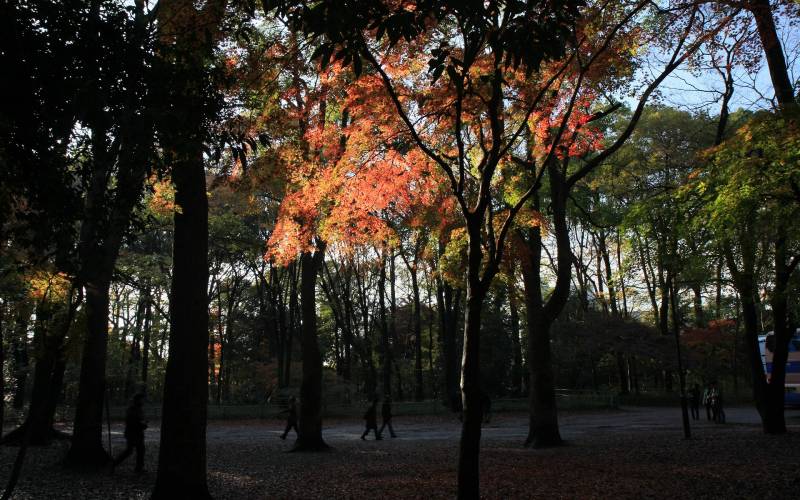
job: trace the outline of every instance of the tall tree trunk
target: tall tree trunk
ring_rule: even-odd
[[[736,288],[739,293],[745,334],[745,345],[752,378],[753,399],[762,420],[762,425],[765,432],[769,432],[767,412],[767,383],[761,356],[758,337],[760,331],[758,318],[757,293],[755,268],[756,254],[756,241],[753,232],[753,220],[744,220],[737,236],[740,243],[741,259],[741,267],[737,264],[731,244],[727,242],[723,242],[723,254]]]
[[[56,360],[59,344],[56,333],[49,332],[53,316],[52,305],[43,300],[36,308],[36,321],[34,327],[35,360],[33,385],[28,413],[25,422],[21,428],[29,435],[28,442],[32,445],[49,444],[52,437],[52,429],[50,420],[47,415],[47,408]],[[11,435],[5,437],[10,440]]]
[[[228,288],[224,333],[226,338],[225,347],[224,351],[226,356],[230,356],[229,349],[230,344],[234,341],[234,321],[242,277],[234,275],[233,279]],[[236,372],[232,368],[230,362],[226,358],[225,369],[225,376],[223,380],[223,389],[222,396],[225,401],[230,401],[231,374]]]
[[[715,319],[719,321],[722,317],[721,313],[722,295],[722,267],[724,264],[724,258],[720,258],[718,262],[716,267],[715,284],[716,291],[715,296]]]
[[[523,272],[528,320],[528,355],[530,375],[530,421],[526,444],[537,447],[554,446],[562,443],[558,425],[555,387],[550,346],[550,330],[553,322],[563,309],[568,299],[571,280],[572,256],[568,227],[566,217],[567,188],[557,165],[549,165],[550,188],[552,199],[553,225],[556,238],[557,260],[556,285],[546,303],[542,298],[541,265],[542,239],[540,227],[529,229],[528,249],[523,260]],[[533,200],[533,209],[540,210],[539,199],[537,195]]]
[[[784,410],[786,367],[788,356],[788,347],[794,333],[794,328],[790,328],[788,313],[788,297],[790,274],[787,264],[787,258],[788,232],[784,221],[778,221],[774,246],[774,285],[771,300],[774,328],[774,347],[772,370],[767,385],[766,403],[764,423],[764,428],[767,434],[781,434],[786,433],[786,427]]]
[[[105,378],[110,280],[99,279],[85,285],[87,333],[84,344],[81,368],[80,383],[72,441],[65,463],[71,466],[100,466],[109,462],[110,458],[102,443],[102,415],[105,396]]]
[[[682,423],[685,439],[691,438],[691,432],[688,408],[688,398],[686,390],[686,386],[685,373],[683,367],[682,355],[680,341],[680,326],[679,309],[677,306],[677,288],[675,284],[675,279],[674,271],[668,271],[667,275],[672,313],[672,333],[675,339],[677,367],[679,380],[680,399],[682,418]]]
[[[604,230],[600,230],[598,238],[600,253],[602,257],[605,270],[605,274],[609,297],[609,302],[612,315],[619,316],[619,310],[611,267],[609,251],[607,240],[607,236]]]
[[[199,499],[209,498],[206,473],[206,426],[208,395],[208,367],[207,358],[209,317],[208,310],[208,201],[203,152],[207,131],[207,123],[214,100],[209,94],[210,80],[206,62],[211,61],[215,43],[221,35],[220,27],[227,8],[227,0],[208,0],[202,4],[189,0],[162,0],[157,11],[159,33],[156,66],[163,70],[165,79],[158,88],[164,92],[163,103],[165,108],[159,128],[160,142],[173,177],[176,206],[181,207],[174,216],[173,270],[170,297],[169,353],[164,383],[158,471],[152,499],[192,498]]]
[[[209,392],[208,397],[209,401],[213,401],[213,392],[216,385],[216,344],[215,329],[213,324],[209,324],[208,339],[208,352],[207,356],[208,360],[209,380]]]
[[[660,297],[660,304],[658,312],[658,325],[660,333],[665,336],[670,335],[669,326],[669,291],[666,280],[664,277],[663,263],[659,262],[659,269],[658,274]]]
[[[430,291],[427,295],[427,302],[428,312],[427,316],[428,326],[428,345],[429,349],[428,356],[428,361],[429,377],[431,389],[431,397],[435,399],[438,395],[434,364],[434,326],[435,322],[433,316],[433,311]],[[431,290],[430,285],[430,281],[427,282],[429,286],[428,290]]]
[[[771,5],[769,0],[753,0],[746,6],[754,15],[759,36],[765,55],[772,83],[779,106],[783,108],[795,103],[793,88],[787,67],[782,45],[776,29]]]
[[[459,379],[458,373],[459,367],[457,353],[456,336],[462,291],[460,289],[454,290],[450,284],[440,277],[437,277],[437,297],[439,316],[439,337],[442,348],[444,363],[445,392],[448,403],[452,411],[458,411],[461,407],[461,400],[460,391],[458,387]]]
[[[413,322],[413,326],[415,342],[415,401],[421,401],[424,399],[422,358],[422,329],[421,308],[420,293],[417,272],[417,263],[418,257],[415,253],[414,261],[409,270],[411,278],[414,311]]]
[[[540,237],[533,236],[530,241],[531,263],[523,263],[523,278],[525,286],[528,333],[529,392],[530,402],[529,430],[525,443],[537,447],[557,446],[562,441],[559,433],[550,341],[550,332],[551,322],[544,312],[541,290],[541,281],[539,269],[541,253]],[[539,232],[537,228],[532,232]]]
[[[641,267],[653,313],[655,319],[660,319],[660,313],[658,303],[656,299],[656,277],[652,270],[651,262],[649,258],[649,252],[645,247],[646,239],[644,242],[640,236],[636,231],[635,233]]]
[[[367,301],[367,292],[366,287],[360,276],[360,274],[357,270],[354,275],[358,293],[358,303],[363,336],[362,363],[365,367],[365,378],[363,390],[368,398],[373,398],[377,392],[378,376],[373,358],[374,344],[370,320],[369,307]]]
[[[297,451],[317,451],[329,449],[322,437],[322,387],[323,377],[322,356],[319,348],[316,324],[316,283],[317,275],[323,263],[325,247],[323,243],[318,243],[315,253],[305,252],[301,255],[301,295],[302,323],[301,336],[303,367],[303,377],[300,394],[301,404],[299,419],[299,432],[297,440],[293,449]]]
[[[182,208],[174,216],[173,274],[170,296],[170,318],[169,355],[165,374],[158,472],[153,498],[173,498],[178,497],[209,498],[206,476],[206,426],[208,383],[207,348],[208,308],[207,288],[208,274],[208,204],[206,190],[205,171],[200,143],[195,143],[193,148],[178,155],[173,166],[176,204]]]
[[[458,473],[458,499],[479,498],[479,461],[481,426],[483,416],[480,365],[480,339],[481,313],[487,287],[481,279],[480,272],[483,254],[481,246],[481,219],[472,214],[466,218],[469,237],[467,274],[467,293],[461,379],[461,385],[463,416],[459,450]]]
[[[658,248],[657,256],[658,282],[658,286],[660,293],[660,303],[658,321],[658,326],[661,334],[665,336],[670,335],[669,322],[669,313],[670,309],[669,305],[670,295],[666,274],[664,259],[666,255],[666,243],[661,240],[657,242]],[[666,392],[672,392],[672,372],[669,368],[664,371],[664,388]]]
[[[512,278],[508,286],[509,305],[510,309],[511,335],[513,350],[513,365],[511,374],[513,391],[515,395],[519,395],[523,393],[522,380],[523,376],[522,355],[519,318],[516,293],[516,284],[514,279],[514,274],[512,269]]]
[[[603,315],[608,317],[609,309],[610,295],[608,298],[604,291],[604,275],[602,262],[604,251],[600,242],[600,238],[592,233],[592,241],[596,251],[596,258],[597,296],[601,304]]]
[[[344,358],[343,377],[345,381],[351,381],[352,377],[352,352],[354,337],[354,327],[355,323],[354,312],[351,295],[351,282],[350,273],[348,273],[344,290],[344,295],[343,300],[344,304],[345,326],[344,339],[343,337],[344,347]]]
[[[3,442],[17,441],[20,445],[6,487],[3,493],[3,498],[10,498],[19,479],[29,444],[37,444],[32,440],[41,432],[44,436],[44,441],[38,444],[47,444],[52,436],[56,434],[52,429],[53,417],[55,412],[56,402],[60,393],[65,365],[63,349],[64,341],[74,318],[75,313],[82,300],[82,292],[78,288],[77,295],[77,300],[73,301],[73,297],[76,293],[76,287],[73,282],[69,290],[67,311],[52,344],[55,348],[55,364],[49,364],[47,368],[49,381],[39,387],[45,387],[45,391],[41,392],[46,398],[32,398],[27,420],[22,426],[3,438]],[[45,313],[49,320],[50,311],[48,307],[44,310],[40,307],[37,311],[37,322],[39,312]],[[40,306],[45,305],[46,297],[40,302]],[[47,343],[47,339],[42,336],[41,341]],[[51,366],[55,368],[50,371]],[[42,418],[37,419],[37,415]]]
[[[131,397],[135,392],[138,379],[138,370],[141,356],[140,351],[140,337],[142,329],[142,325],[144,320],[144,302],[140,290],[135,316],[132,341],[130,347],[125,379],[125,385],[124,387],[126,399]]]
[[[766,388],[763,422],[765,432],[771,434],[781,434],[786,432],[784,410],[786,362],[788,358],[788,345],[795,331],[789,326],[788,309],[788,285],[792,273],[787,264],[788,242],[788,232],[785,221],[779,219],[774,238],[774,286],[772,298],[775,344],[772,372]],[[753,13],[766,59],[777,102],[782,113],[796,105],[793,86],[790,78],[782,45],[775,24],[770,0],[753,0],[747,8]]]
[[[5,349],[5,338],[4,333],[7,304],[5,300],[0,305],[0,440],[2,437],[3,431],[3,427],[5,420]]]
[[[616,228],[616,252],[617,262],[620,278],[620,286],[623,303],[622,305],[623,309],[623,317],[628,319],[629,315],[627,300],[627,295],[625,283],[625,276],[621,254],[621,236],[619,227]]]
[[[134,209],[142,193],[153,142],[152,132],[153,126],[148,113],[142,112],[145,89],[145,61],[147,29],[144,22],[145,15],[142,5],[138,3],[134,8],[136,32],[132,37],[125,84],[128,91],[127,111],[131,114],[119,127],[117,139],[120,143],[120,151],[115,151],[108,137],[110,130],[105,103],[105,89],[99,87],[90,106],[87,123],[92,132],[92,174],[90,187],[86,197],[79,246],[80,267],[79,278],[86,288],[86,331],[83,348],[73,436],[65,462],[68,466],[94,466],[106,464],[110,458],[102,443],[102,415],[106,384],[106,366],[110,293],[110,283],[120,249]],[[100,25],[100,3],[92,2],[90,8],[92,21]],[[116,189],[110,189],[110,178],[115,169]],[[97,30],[92,30],[92,36],[97,36]]]
[[[11,343],[14,359],[14,391],[12,403],[12,407],[18,410],[22,409],[24,405],[25,395],[29,371],[29,362],[27,332],[32,310],[32,306],[26,302],[18,305],[17,316],[17,321]]]
[[[23,443],[23,448],[29,445],[48,445],[54,437],[61,435],[53,429],[55,411],[62,388],[65,365],[64,350],[65,340],[73,321],[76,310],[83,300],[82,291],[73,284],[68,295],[68,301],[63,311],[57,312],[47,296],[41,299],[36,307],[36,319],[34,327],[34,340],[36,359],[31,400],[25,422],[19,427],[5,436],[2,442]]]
[[[285,344],[285,352],[282,354],[285,356],[284,367],[284,383],[287,388],[291,383],[291,371],[293,351],[293,343],[298,324],[298,285],[299,275],[297,262],[293,262],[289,267],[289,277],[290,281],[289,292],[289,312],[287,336]]]
[[[151,290],[149,284],[145,289],[145,294],[146,300],[144,325],[142,342],[141,369],[141,375],[140,379],[142,384],[142,389],[146,395],[148,388],[149,352],[150,350],[151,330],[152,326],[152,301]]]
[[[386,307],[386,283],[387,279],[386,272],[386,254],[382,249],[378,285],[379,316],[381,335],[382,388],[384,397],[391,396],[391,368],[392,360],[390,342],[390,335]]]
[[[397,317],[396,296],[396,284],[395,261],[395,256],[393,252],[389,252],[389,287],[390,291],[389,316],[388,321],[390,345],[389,344],[390,362],[394,363],[397,385],[396,398],[400,400],[404,399],[402,381],[398,363],[395,358],[394,347],[398,345],[396,321]]]
[[[30,403],[25,421],[22,426],[5,436],[4,442],[21,442],[26,433],[29,437],[28,442],[33,445],[40,445],[49,444],[52,437],[52,430],[46,415],[46,408],[50,385],[55,364],[55,358],[58,347],[54,342],[55,333],[48,334],[48,323],[52,318],[51,305],[43,301],[36,307],[36,320],[34,326],[34,354],[35,358],[33,384]]]
[[[696,327],[705,327],[705,317],[702,302],[702,293],[700,285],[696,283],[692,285],[693,299],[693,305],[695,324]]]
[[[270,275],[270,279],[272,294],[272,299],[273,315],[275,319],[277,336],[276,354],[278,361],[278,388],[286,387],[284,366],[285,360],[284,352],[288,326],[286,320],[286,307],[283,288],[281,284],[282,278],[278,276],[277,268],[271,264]]]

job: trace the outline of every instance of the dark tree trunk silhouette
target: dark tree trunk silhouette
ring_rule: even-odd
[[[70,286],[65,310],[55,315],[53,307],[48,298],[49,291],[38,303],[36,309],[36,321],[34,342],[39,350],[34,379],[34,389],[25,423],[4,437],[2,442],[21,445],[3,496],[7,498],[12,493],[21,472],[22,465],[29,445],[48,445],[53,438],[62,437],[62,434],[52,429],[57,401],[62,387],[64,370],[66,365],[63,350],[66,338],[78,307],[83,301],[82,289],[73,282]]]
[[[158,472],[153,498],[174,498],[179,497],[210,498],[206,480],[206,427],[208,370],[206,357],[208,320],[207,295],[208,265],[207,249],[208,231],[208,204],[206,194],[205,171],[201,148],[192,148],[178,156],[173,165],[173,177],[176,203],[182,208],[174,217],[173,273],[170,297],[170,319],[169,352],[165,376]]]
[[[702,299],[701,288],[699,284],[692,284],[693,300],[694,324],[698,327],[704,327],[706,322],[705,321],[705,316],[702,304]]]
[[[787,264],[788,245],[788,231],[784,221],[777,221],[777,226],[776,236],[773,243],[774,247],[773,259],[775,280],[770,303],[772,308],[774,328],[774,350],[772,364],[772,371],[767,386],[764,425],[765,432],[769,434],[786,434],[786,425],[784,407],[786,371],[786,365],[788,358],[788,347],[794,333],[795,329],[790,326],[788,312],[788,302],[789,284],[792,271]]]
[[[772,83],[779,106],[783,108],[795,103],[794,91],[788,71],[782,44],[778,35],[771,6],[769,0],[751,0],[746,6],[753,14],[759,36],[765,55]]]
[[[734,285],[738,292],[742,311],[742,318],[745,336],[745,344],[752,380],[753,399],[761,417],[763,430],[769,432],[771,419],[768,414],[767,389],[767,383],[759,346],[759,327],[757,297],[758,291],[756,283],[756,240],[753,229],[754,221],[750,219],[742,220],[737,236],[740,252],[741,264],[737,263],[733,248],[730,242],[723,242],[722,248],[726,263],[733,279]],[[781,412],[783,406],[781,402]]]
[[[29,371],[29,359],[27,334],[32,308],[28,303],[21,303],[17,310],[17,319],[13,336],[11,340],[11,346],[14,362],[13,366],[14,390],[12,402],[12,407],[18,410],[23,408]]]
[[[102,443],[102,415],[105,393],[110,283],[122,242],[131,220],[133,211],[142,194],[153,138],[153,125],[148,113],[142,112],[144,89],[145,40],[147,36],[142,5],[138,5],[135,10],[137,31],[131,42],[131,55],[125,81],[129,97],[126,103],[130,110],[119,128],[120,151],[115,151],[108,138],[109,124],[103,106],[106,101],[106,88],[98,88],[94,103],[98,108],[90,110],[88,124],[92,131],[93,158],[91,183],[86,198],[79,242],[80,278],[86,289],[86,333],[83,347],[78,395],[72,441],[64,463],[69,466],[93,466],[106,464],[110,458]],[[91,15],[95,22],[100,23],[99,4],[93,4]],[[108,182],[116,166],[116,188],[112,189]]]
[[[69,297],[69,303],[63,306],[66,311],[59,311],[56,305],[50,302],[47,296],[40,300],[36,307],[36,320],[34,326],[35,366],[31,400],[25,420],[23,424],[3,437],[2,443],[24,443],[36,446],[49,444],[55,438],[63,436],[52,428],[57,404],[61,392],[65,367],[64,352],[64,344],[76,310],[84,297],[73,284]],[[73,295],[77,295],[73,301]]]
[[[148,384],[149,358],[152,321],[152,301],[151,290],[148,285],[144,290],[146,303],[145,306],[145,314],[143,330],[141,354],[141,381],[143,390],[147,392]]]
[[[293,351],[293,343],[297,329],[298,323],[297,319],[298,315],[298,285],[299,275],[297,262],[294,262],[289,265],[289,279],[290,283],[289,290],[288,326],[284,349],[284,387],[288,387],[291,382],[291,370]]]
[[[788,264],[788,235],[785,221],[778,220],[773,237],[773,271],[774,287],[771,300],[774,325],[775,347],[773,355],[773,367],[769,382],[767,382],[761,363],[758,342],[757,290],[755,268],[755,249],[751,240],[752,234],[740,235],[742,266],[738,268],[730,244],[725,247],[726,261],[740,295],[748,355],[752,371],[754,398],[761,416],[764,432],[770,434],[781,434],[786,432],[784,411],[785,365],[788,358],[788,345],[794,332],[789,323],[787,287],[795,268]],[[797,104],[781,43],[777,32],[770,0],[753,0],[745,7],[753,14],[778,105],[781,113]]]
[[[442,347],[444,362],[445,396],[452,411],[459,411],[461,407],[461,397],[459,387],[459,360],[457,350],[457,341],[458,319],[461,313],[461,302],[462,290],[453,288],[450,284],[440,277],[437,277],[437,300],[439,315],[439,340]]]
[[[605,229],[600,229],[598,236],[598,240],[599,248],[605,271],[605,278],[608,290],[609,302],[612,315],[619,316],[619,308],[616,291],[612,274],[610,259],[610,252],[608,247],[607,234]]]
[[[300,285],[302,317],[301,338],[303,369],[303,377],[300,394],[301,404],[299,415],[299,431],[293,451],[318,451],[329,449],[322,436],[322,388],[323,376],[322,357],[318,343],[316,309],[316,279],[324,260],[325,244],[320,242],[314,252],[305,252],[301,255],[300,262],[301,281]]]
[[[395,364],[396,384],[397,389],[395,395],[396,399],[403,400],[404,396],[402,380],[402,372],[400,371],[398,362],[395,356],[394,349],[398,344],[397,331],[397,315],[396,288],[395,255],[391,251],[388,256],[389,258],[389,288],[390,292],[388,325],[390,342],[389,347],[390,362]]]
[[[158,471],[152,498],[209,498],[206,473],[206,425],[208,394],[208,220],[208,201],[203,150],[207,134],[205,122],[214,109],[208,86],[209,77],[206,65],[211,58],[215,41],[220,37],[220,26],[228,3],[224,0],[205,1],[200,11],[197,3],[189,0],[160,1],[158,10],[159,38],[156,66],[163,71],[165,80],[159,88],[164,92],[163,104],[169,110],[158,124],[159,140],[171,170],[175,189],[175,203],[180,209],[174,216],[173,270],[170,297],[169,355],[165,372]]]
[[[137,382],[139,379],[139,372],[141,356],[141,337],[145,313],[145,301],[142,291],[139,289],[139,296],[137,302],[136,311],[134,317],[134,321],[133,336],[130,348],[125,379],[125,393],[126,399],[132,397],[136,388]]]
[[[415,342],[415,401],[422,401],[424,398],[422,357],[422,327],[421,310],[420,289],[418,280],[417,269],[419,257],[419,245],[420,239],[415,246],[414,251],[413,261],[410,261],[403,255],[404,260],[408,269],[411,279],[412,296],[413,306],[413,331]]]
[[[525,444],[540,447],[559,445],[562,441],[558,425],[557,410],[550,344],[550,330],[553,322],[561,312],[568,298],[571,279],[572,258],[566,214],[567,188],[557,166],[553,163],[548,169],[550,184],[553,227],[556,238],[558,266],[554,290],[546,302],[543,298],[540,265],[542,249],[541,228],[528,229],[527,248],[523,260],[523,276],[528,327],[528,347],[530,414],[529,429]],[[538,195],[533,197],[533,208],[540,210]]]
[[[512,279],[509,284],[508,288],[511,328],[511,337],[513,349],[513,365],[511,375],[512,388],[515,394],[520,395],[524,392],[522,383],[523,377],[522,350],[521,346],[519,317],[517,301],[515,281]],[[515,271],[512,267],[512,277]]]
[[[458,498],[477,498],[479,494],[479,461],[481,426],[483,418],[480,361],[480,336],[482,307],[490,281],[482,281],[480,272],[483,253],[481,246],[481,220],[473,215],[466,217],[467,229],[469,234],[467,276],[467,288],[461,380],[463,415],[458,464]]]
[[[674,337],[676,349],[676,356],[679,384],[682,419],[682,425],[685,439],[691,438],[691,431],[688,407],[688,396],[686,390],[685,372],[683,366],[682,354],[680,340],[680,313],[677,304],[677,288],[675,282],[675,274],[673,270],[667,272],[667,281],[669,285],[670,300],[672,312],[672,333]],[[677,252],[676,243],[673,243],[673,251]]]
[[[345,381],[351,381],[352,377],[352,351],[354,335],[353,331],[355,323],[354,314],[354,309],[351,295],[352,291],[351,286],[351,277],[352,269],[348,269],[348,275],[346,276],[343,291],[344,294],[343,299],[345,322],[344,341],[344,365],[342,374]]]
[[[392,357],[390,341],[389,321],[386,308],[386,283],[387,279],[386,270],[386,258],[385,251],[382,251],[379,273],[378,285],[379,317],[381,337],[381,353],[382,375],[382,388],[384,397],[391,395],[391,373]]]
[[[107,464],[110,458],[102,443],[102,415],[105,392],[105,372],[110,281],[98,280],[86,285],[86,309],[87,333],[85,339],[81,367],[80,384],[72,442],[65,461],[70,466],[89,466]]]
[[[5,421],[5,369],[6,354],[5,351],[5,342],[4,333],[7,304],[4,300],[0,307],[0,439],[2,439],[3,429],[3,425]]]

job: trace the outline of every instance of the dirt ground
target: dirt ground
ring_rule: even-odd
[[[693,438],[683,440],[679,410],[664,408],[624,408],[617,411],[563,413],[560,428],[567,444],[559,448],[536,450],[522,448],[527,424],[526,414],[496,414],[483,430],[481,458],[481,492],[487,498],[800,498],[800,411],[786,412],[791,432],[784,436],[763,436],[754,410],[747,408],[728,408],[726,425],[693,420]],[[237,421],[211,421],[208,430],[208,466],[210,491],[218,499],[274,498],[454,498],[459,422],[449,417],[396,417],[394,425],[398,438],[361,442],[361,420],[327,421],[324,435],[333,450],[323,453],[288,453],[292,440],[280,441],[281,420]],[[154,481],[159,433],[157,426],[147,430],[147,473],[134,475],[132,457],[112,475],[67,472],[57,464],[66,451],[66,441],[44,448],[31,448],[14,498],[73,498],[78,499],[147,498]],[[17,448],[1,447],[0,452],[0,481],[5,485]],[[112,444],[115,454],[125,445],[120,424],[112,428]]]

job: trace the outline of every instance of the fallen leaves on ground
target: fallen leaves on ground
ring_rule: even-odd
[[[524,449],[519,441],[485,436],[481,452],[481,493],[486,498],[792,498],[797,494],[796,474],[800,467],[800,437],[796,432],[781,436],[764,436],[756,425],[714,425],[698,428],[692,440],[685,440],[673,429],[599,429],[556,449]],[[254,422],[213,422],[209,424],[208,475],[210,492],[219,499],[270,498],[451,498],[455,496],[458,443],[451,439],[414,439],[408,432],[416,426],[458,426],[447,417],[407,417],[394,423],[400,439],[358,440],[359,421],[338,421],[327,424],[337,428],[331,451],[320,453],[290,453],[291,442],[277,439],[281,424],[274,420]],[[32,448],[14,498],[147,499],[156,476],[157,440],[152,435],[147,447],[147,462],[150,472],[134,475],[132,457],[112,475],[67,472],[57,463],[68,447],[65,441],[46,448]],[[4,485],[18,448],[4,447],[0,449],[0,476]],[[120,451],[123,442],[117,432],[113,444]],[[502,426],[508,422],[501,417],[491,425]]]

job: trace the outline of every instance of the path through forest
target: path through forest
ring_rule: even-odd
[[[571,412],[562,414],[560,418],[562,436],[567,440],[579,439],[586,434],[618,432],[671,431],[682,432],[679,408],[651,407],[624,407],[617,410],[594,412]],[[393,419],[399,441],[457,440],[461,430],[460,424],[456,417],[440,416],[406,416]],[[282,434],[282,423],[269,419],[246,421],[209,421],[208,439],[219,443],[248,442],[272,439]],[[484,440],[506,439],[523,441],[527,434],[527,413],[495,414],[488,424],[484,425],[482,436]],[[332,419],[326,422],[323,430],[327,440],[335,446],[335,442],[358,440],[363,430],[363,421],[356,419]],[[738,407],[726,409],[727,424],[759,425],[758,413],[751,407]],[[691,422],[701,430],[716,424],[706,421],[705,410],[701,408],[701,420]],[[800,425],[800,410],[787,410],[787,422]],[[121,426],[115,433],[121,435]]]
[[[693,496],[737,498],[784,498],[796,490],[791,477],[779,471],[797,470],[800,465],[800,410],[786,411],[791,433],[786,436],[766,436],[761,433],[756,412],[750,408],[728,408],[725,426],[701,420],[693,423],[693,439],[683,441],[679,409],[628,407],[613,411],[563,413],[562,432],[569,445],[557,449],[531,450],[520,447],[526,432],[526,415],[521,413],[497,414],[483,430],[481,462],[483,495],[489,498],[571,497],[662,498]],[[447,498],[455,494],[455,472],[459,425],[457,419],[449,416],[397,417],[394,423],[398,438],[361,442],[362,421],[356,419],[328,420],[324,434],[333,451],[326,453],[287,453],[292,441],[281,441],[282,420],[209,421],[208,432],[209,485],[215,498],[335,498],[416,497]],[[43,449],[33,449],[25,467],[16,498],[148,498],[155,476],[159,426],[147,430],[147,463],[151,471],[141,476],[134,475],[132,460],[122,465],[114,476],[67,473],[56,464],[66,450],[66,442]],[[0,452],[0,477],[7,476],[16,448],[1,447]],[[118,453],[123,447],[122,426],[117,422],[112,429],[114,452]],[[787,467],[775,466],[779,460]]]

